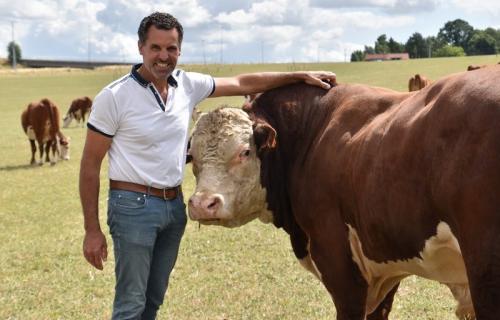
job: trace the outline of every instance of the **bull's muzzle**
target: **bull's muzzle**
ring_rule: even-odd
[[[224,200],[222,195],[218,194],[214,194],[203,192],[195,192],[190,198],[188,202],[189,215],[190,219],[199,221],[208,220],[216,220],[221,219],[219,213],[224,204]]]

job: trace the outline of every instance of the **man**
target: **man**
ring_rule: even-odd
[[[335,74],[327,72],[263,73],[244,74],[235,77],[219,78],[175,69],[180,52],[184,29],[175,18],[169,14],[155,12],[141,21],[138,31],[138,48],[144,62],[133,67],[131,73],[105,87],[95,98],[88,122],[88,129],[80,169],[80,196],[83,208],[85,233],[83,251],[86,260],[100,271],[107,256],[107,244],[98,219],[99,173],[103,158],[108,152],[110,188],[108,203],[108,224],[114,245],[116,285],[112,319],[154,319],[167,289],[169,276],[176,260],[180,242],[187,221],[181,188],[185,160],[189,121],[194,108],[199,102],[208,97],[252,94],[290,83],[302,81],[328,89],[335,81]]]

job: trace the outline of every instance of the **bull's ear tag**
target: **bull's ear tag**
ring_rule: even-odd
[[[276,136],[277,134],[274,128],[267,124],[256,124],[253,130],[255,143],[256,143],[257,149],[260,152],[265,150],[272,149],[276,146]]]

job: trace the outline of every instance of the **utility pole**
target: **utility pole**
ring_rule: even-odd
[[[205,45],[205,40],[202,40],[202,44],[203,60],[205,66],[206,64],[206,60]]]
[[[88,62],[90,65],[91,59],[91,51],[90,34],[90,25],[88,22],[87,29],[87,48]]]
[[[223,35],[222,24],[220,27],[220,64],[223,64]]]
[[[264,51],[263,44],[263,40],[261,40],[261,64],[265,63],[264,62]]]
[[[90,18],[88,4],[88,0],[86,0],[85,3],[85,14],[87,18],[87,61],[87,62],[90,67],[91,61],[91,45],[90,36],[91,32],[90,23]]]
[[[14,21],[11,21],[12,39],[11,51],[12,57],[12,68],[15,69],[16,69],[16,48],[14,34]]]

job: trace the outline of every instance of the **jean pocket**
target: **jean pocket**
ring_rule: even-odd
[[[119,192],[113,195],[111,203],[115,207],[121,212],[120,208],[121,209],[140,209],[145,208],[147,199],[145,195],[139,193],[123,191],[124,192]]]

